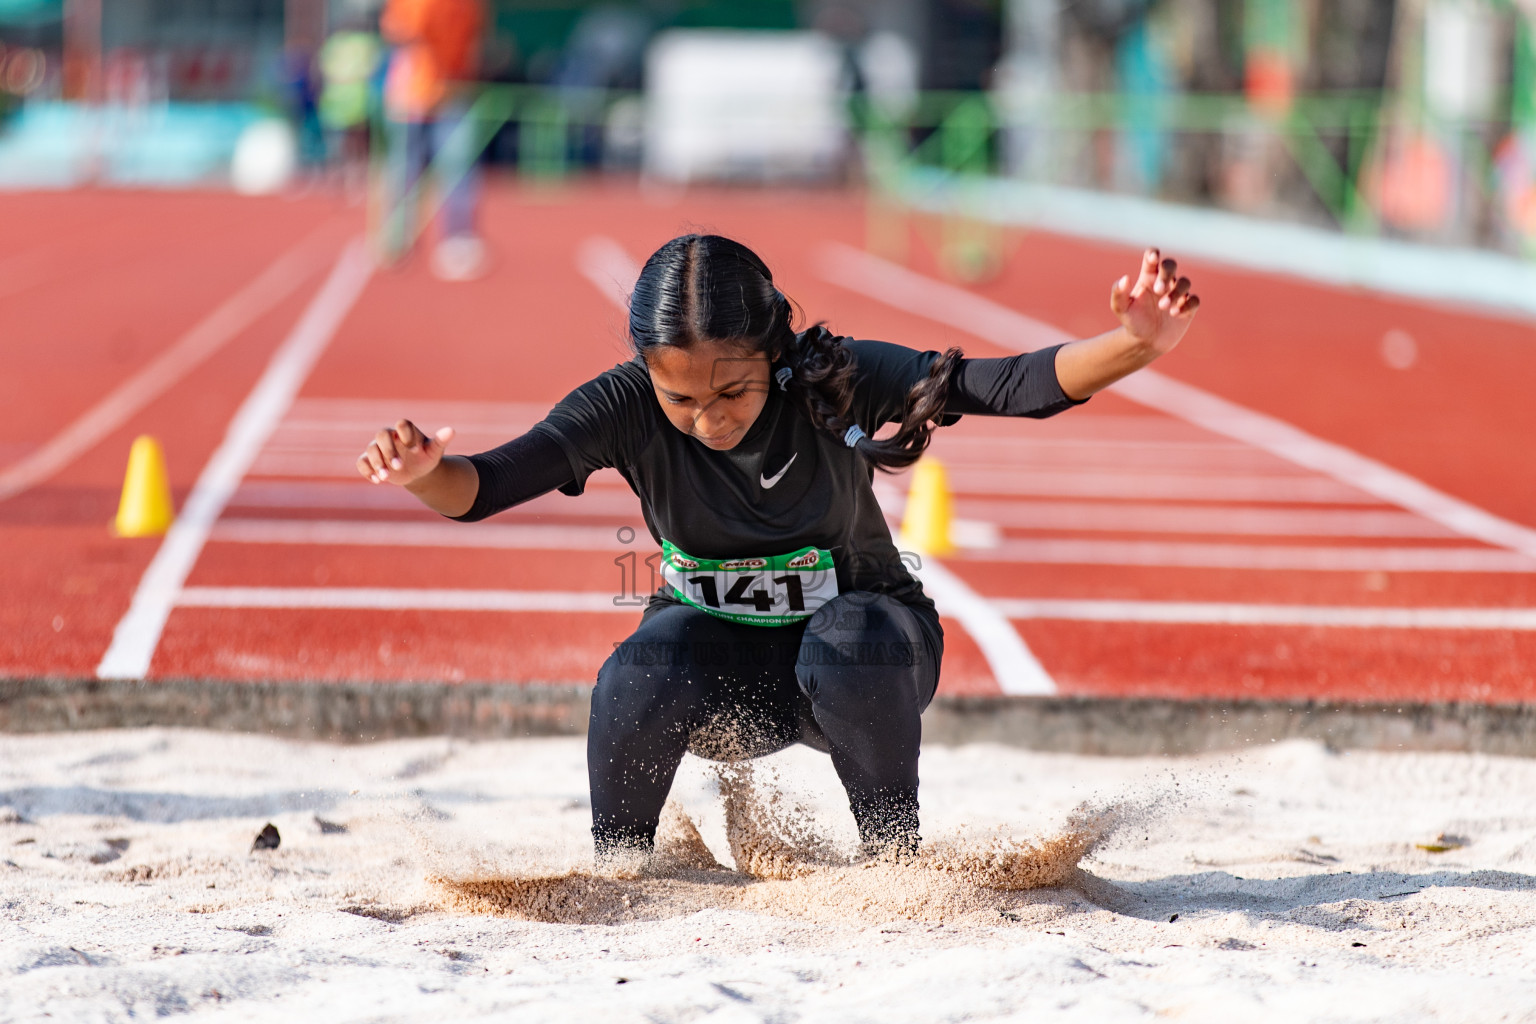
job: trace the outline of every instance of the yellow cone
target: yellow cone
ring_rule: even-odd
[[[135,439],[131,449],[118,512],[114,522],[114,532],[120,537],[143,537],[163,535],[174,520],[174,508],[166,471],[163,451],[158,441],[146,434]]]
[[[925,457],[919,461],[914,471],[903,518],[902,533],[904,543],[919,551],[938,556],[949,554],[955,550],[951,537],[952,501],[943,464],[933,459]]]

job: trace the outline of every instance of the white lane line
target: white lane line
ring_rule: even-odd
[[[1005,695],[1051,695],[1057,692],[1054,681],[995,602],[982,597],[937,559],[925,556],[922,568],[915,572],[940,611],[954,617],[979,646],[994,677]]]
[[[1042,451],[1031,446],[1026,436],[1009,452],[992,452],[983,457],[957,452],[948,444],[933,449],[948,466],[979,472],[1024,474],[1067,471],[1080,472],[1133,473],[1207,479],[1235,478],[1281,481],[1306,481],[1317,480],[1338,486],[1336,482],[1277,459],[1254,448],[1247,449],[1255,457],[1243,466],[1229,460],[1199,459],[1160,459],[1153,453],[1115,453],[1110,457],[1096,457],[1111,453],[1096,452]]]
[[[1508,520],[1433,488],[1413,477],[1342,446],[1320,439],[1276,418],[1252,410],[1146,368],[1114,385],[1117,394],[1234,440],[1245,442],[1435,521],[1464,536],[1536,557],[1536,530]],[[886,304],[965,331],[1009,349],[1027,351],[1073,339],[1070,334],[958,287],[943,283],[843,244],[831,243],[822,251],[818,269],[825,279]]]
[[[1265,536],[1382,538],[1452,538],[1458,536],[1442,526],[1417,515],[1401,511],[1265,508],[1246,506],[1223,506],[1085,502],[1023,501],[960,497],[956,502],[956,513],[1007,528],[1039,530]],[[904,496],[895,511],[898,515],[905,502]]]
[[[1280,477],[1213,476],[1189,476],[1119,472],[1043,470],[1036,472],[1021,471],[1016,467],[1000,467],[995,470],[980,470],[963,464],[949,468],[948,477],[952,491],[958,494],[1122,498],[1264,502],[1299,504],[1380,504],[1376,497],[1320,475]]]
[[[984,449],[954,444],[955,439],[941,437],[931,450],[949,465],[964,465],[979,468],[1007,466],[1019,469],[1090,469],[1121,472],[1145,472],[1208,476],[1219,474],[1234,474],[1252,476],[1312,477],[1316,474],[1298,472],[1297,467],[1250,446],[1233,445],[1232,449],[1203,452],[1184,450],[1168,451],[1153,443],[1139,448],[1095,443],[1063,441],[1043,444],[1025,434],[1011,446],[989,445]]]
[[[1134,623],[1303,626],[1358,628],[1536,631],[1536,608],[1429,608],[1263,605],[1225,603],[993,598],[992,603],[1008,618]]]
[[[146,366],[134,374],[43,445],[18,462],[0,471],[0,501],[10,498],[54,474],[128,421],[131,417],[200,365],[313,275],[325,255],[316,237],[327,233],[323,228],[286,252],[256,278],[225,301]]]
[[[1084,443],[1122,444],[1129,440],[1150,446],[1207,449],[1218,451],[1249,451],[1256,457],[1267,457],[1263,452],[1252,452],[1251,446],[1209,435],[1207,431],[1175,418],[1133,409],[1125,412],[1094,412],[1093,416],[1057,417],[1035,423],[1035,428],[1024,435],[1012,434],[1000,430],[981,435],[938,434],[934,444],[1018,443],[1021,437],[1027,437],[1032,444],[1035,438],[1080,441]]]
[[[360,480],[354,482],[265,480],[253,480],[248,476],[231,497],[226,508],[256,508],[362,510],[419,513],[423,511],[422,503],[402,487],[378,487]]]
[[[1492,573],[1536,573],[1536,559],[1503,549],[1463,547],[1410,547],[1259,545],[1075,539],[1027,539],[1009,538],[983,553],[955,557],[996,562],[1266,570]]]
[[[598,290],[601,294],[622,311],[627,312],[630,296],[641,269],[619,242],[605,236],[593,236],[584,240],[577,249],[577,268]]]
[[[429,515],[418,500],[402,487],[377,487],[359,479],[346,482],[317,481],[255,480],[247,477],[229,503],[229,508],[260,508],[395,511]],[[629,490],[600,486],[586,491],[581,502],[573,502],[566,496],[556,493],[539,496],[498,515],[498,522],[505,521],[505,517],[537,518],[546,515],[584,519],[627,519],[632,523],[638,522],[642,513],[638,500]]]
[[[302,397],[295,401],[283,425],[298,424],[304,429],[332,427],[349,431],[379,425],[381,419],[398,418],[402,409],[425,418],[448,418],[489,431],[501,431],[520,424],[530,424],[543,418],[549,411],[549,403],[399,398],[379,398]]]
[[[1170,412],[1211,431],[1259,447],[1414,512],[1460,534],[1536,558],[1536,530],[1502,518],[1434,488],[1402,472],[1336,444],[1312,436],[1284,422],[1160,374],[1146,375],[1145,370],[1114,385],[1117,393],[1141,403]]]
[[[619,528],[557,525],[482,523],[467,531],[462,524],[331,520],[223,519],[214,525],[209,539],[216,542],[263,544],[344,545],[486,549],[599,551],[628,548],[616,537]]]
[[[636,614],[642,609],[636,604],[616,604],[621,598],[607,592],[574,592],[390,588],[345,588],[213,587],[184,587],[175,603],[180,607],[292,609],[345,609],[522,612],[587,612]]]
[[[938,607],[953,615],[977,643],[1001,689],[1007,694],[1048,695],[1057,692],[1054,682],[1008,620],[936,559],[928,558],[919,576]],[[627,309],[628,294],[640,270],[619,244],[610,239],[600,237],[587,240],[582,249],[583,273],[622,308]],[[603,280],[627,282],[628,286],[616,291],[603,285]]]
[[[356,446],[359,433],[367,436],[384,426],[394,426],[389,419],[377,419],[368,424],[319,426],[285,421],[266,446],[265,451],[282,455],[321,456],[349,450]],[[456,447],[460,438],[467,438],[476,443],[492,442],[525,432],[538,421],[531,419],[524,422],[491,429],[482,428],[472,424],[461,430],[455,425]],[[405,418],[417,421],[419,426],[432,425],[435,420],[406,413]],[[458,421],[443,416],[442,421],[453,423]]]
[[[1076,460],[1088,455],[1107,453],[1129,460],[1143,460],[1165,454],[1195,460],[1201,465],[1223,458],[1248,462],[1274,462],[1272,456],[1235,441],[1147,439],[1148,427],[1156,425],[1158,418],[1143,415],[1116,417],[1096,414],[1089,425],[1080,420],[1074,427],[1091,425],[1097,428],[1094,434],[1081,436],[1038,436],[1033,434],[1016,437],[987,437],[940,435],[933,443],[951,452],[960,451],[969,456],[995,454],[995,460],[1011,460],[1021,451],[1046,453]],[[1128,436],[1113,436],[1104,431],[1104,420],[1141,421],[1124,423],[1122,429]],[[1044,423],[1046,429],[1065,428],[1071,421],[1050,420]],[[1196,433],[1179,423],[1182,432]]]
[[[248,472],[252,476],[297,477],[338,477],[356,481],[357,437],[366,437],[404,415],[430,430],[446,424],[455,427],[454,451],[478,451],[491,449],[526,431],[548,413],[548,404],[400,399],[387,400],[299,398],[271,435]]]
[[[1075,339],[1067,333],[965,289],[932,278],[842,243],[828,242],[816,254],[816,271],[824,280],[906,312],[953,327],[1015,351],[1030,351]]]
[[[98,678],[141,679],[146,675],[175,599],[206,542],[210,531],[268,436],[290,405],[306,377],[366,285],[372,273],[372,261],[362,240],[346,245],[326,280],[267,366],[259,381],[235,414],[223,440],[202,471],[184,507],[142,577],[128,611],[116,626],[111,644],[97,667]]]
[[[367,423],[320,426],[312,423],[285,421],[271,439],[264,450],[281,454],[322,455],[349,450],[356,446],[359,432],[363,432],[365,436],[393,423],[386,419],[377,419]],[[527,431],[537,420],[529,420],[524,422],[491,429],[470,425],[464,430],[455,427],[456,437],[468,437],[478,442],[511,436]],[[414,420],[421,419],[423,426],[432,422],[425,417],[418,417],[407,413],[406,418]],[[399,419],[401,414],[397,411],[395,419]]]

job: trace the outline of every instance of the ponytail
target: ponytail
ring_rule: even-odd
[[[869,437],[849,416],[853,395],[854,359],[842,339],[818,324],[797,335],[789,331],[791,342],[784,347],[781,357],[794,372],[787,382],[789,395],[799,400],[814,425],[843,439],[876,467],[889,473],[912,466],[928,447],[948,397],[950,381],[963,352],[952,347],[932,362],[927,375],[912,386],[906,397],[903,417],[895,434],[882,440]]]

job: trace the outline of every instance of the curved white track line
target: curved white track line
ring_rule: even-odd
[[[981,596],[937,559],[925,556],[922,569],[916,572],[926,591],[940,610],[953,616],[977,643],[1003,693],[1011,695],[1053,695],[1058,691],[1053,680],[996,603]]]
[[[1409,475],[1335,443],[1315,437],[1283,421],[1232,402],[1147,368],[1115,384],[1111,390],[1123,397],[1216,433],[1251,445],[1414,512],[1461,535],[1536,558],[1536,530],[1502,518],[1434,488]],[[829,243],[820,254],[818,269],[824,279],[885,304],[954,327],[1015,351],[1028,351],[1073,339],[1068,333],[954,285],[938,281],[844,244]]]

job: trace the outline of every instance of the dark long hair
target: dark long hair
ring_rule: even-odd
[[[630,299],[629,334],[632,347],[642,357],[658,346],[690,347],[701,340],[736,343],[793,369],[786,391],[801,406],[816,427],[843,439],[854,424],[850,412],[853,396],[854,357],[841,338],[819,324],[797,334],[791,302],[773,283],[772,274],[762,260],[744,245],[719,235],[690,234],[668,241],[646,261]],[[912,465],[925,451],[948,396],[950,379],[963,353],[954,347],[934,361],[927,376],[909,390],[898,431],[888,439],[860,438],[853,445],[872,465],[890,472]]]

